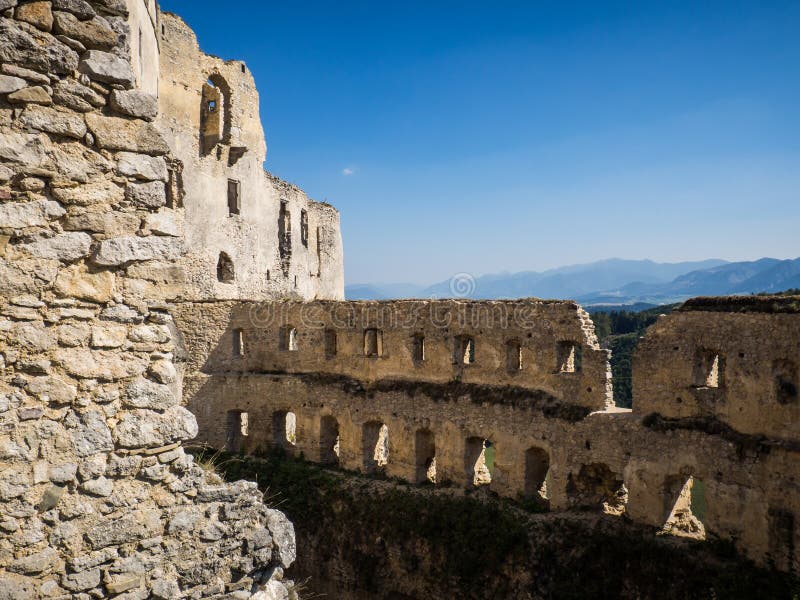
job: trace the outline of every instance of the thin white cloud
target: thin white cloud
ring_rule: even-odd
[[[356,169],[347,167],[342,170],[342,175],[347,176],[353,175],[355,172],[355,170]]]

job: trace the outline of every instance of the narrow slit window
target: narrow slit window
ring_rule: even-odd
[[[243,357],[245,353],[245,342],[244,331],[241,329],[235,329],[233,332],[233,353],[234,357]]]
[[[239,181],[228,179],[227,196],[229,215],[239,215],[241,212],[241,185]]]
[[[308,246],[309,228],[308,218],[308,214],[306,210],[301,210],[301,242],[305,248]]]
[[[412,358],[415,363],[421,363],[425,361],[425,339],[424,335],[420,334],[415,334],[412,338]]]
[[[506,345],[507,359],[507,369],[511,374],[522,370],[523,363],[522,362],[522,344],[517,340],[509,340]]]

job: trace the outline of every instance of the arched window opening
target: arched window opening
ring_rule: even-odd
[[[220,283],[235,283],[235,275],[234,264],[230,256],[224,252],[220,252],[217,264],[217,278]]]
[[[248,413],[240,410],[231,410],[227,412],[226,425],[226,440],[225,447],[226,451],[234,453],[242,451],[244,439],[248,436],[249,422]]]
[[[339,464],[340,458],[340,449],[339,424],[335,417],[331,416],[322,416],[320,423],[320,462],[323,464]]]
[[[370,357],[379,357],[383,355],[383,335],[381,330],[374,328],[367,328],[364,333],[364,355]]]
[[[389,457],[388,434],[388,427],[383,423],[379,421],[372,421],[364,424],[362,430],[363,454],[363,464],[366,472],[373,472],[384,469],[388,462]]]
[[[525,497],[539,501],[546,501],[549,499],[548,488],[548,481],[550,474],[550,458],[548,452],[542,448],[532,447],[526,451],[525,458]]]
[[[577,474],[569,473],[566,492],[569,503],[572,507],[587,510],[593,510],[600,509],[607,514],[620,515],[624,513],[628,500],[628,491],[622,478],[618,476],[604,463],[583,464]]]
[[[557,347],[557,371],[561,373],[570,373],[582,371],[582,348],[580,344],[572,341],[560,341]]]
[[[463,336],[456,336],[454,344],[454,363],[466,365],[473,364],[475,361],[475,342],[473,337],[461,335]]]
[[[773,370],[775,381],[775,393],[778,404],[784,405],[797,403],[798,399],[798,369],[796,363],[790,360],[778,360],[773,363]]]
[[[702,521],[705,517],[706,509],[706,502],[705,485],[703,481],[692,476],[687,477],[678,475],[667,478],[665,482],[665,492],[668,514],[662,532],[667,534],[701,540],[706,538],[705,528]]]
[[[273,414],[273,443],[277,446],[285,448],[290,448],[296,445],[297,441],[296,424],[296,414],[290,411],[278,411]]]
[[[201,92],[201,115],[200,148],[203,155],[209,155],[218,144],[230,144],[231,138],[231,93],[229,85],[218,73],[209,76],[208,80],[203,84]]]
[[[480,437],[471,437],[466,440],[465,451],[465,464],[468,482],[471,486],[478,487],[490,484],[492,480],[492,474],[494,469],[495,449],[491,441]]]
[[[434,484],[437,482],[436,473],[436,457],[435,438],[433,432],[428,429],[419,429],[415,435],[415,451],[416,483],[422,483],[429,482]]]
[[[522,344],[517,340],[509,340],[506,345],[506,365],[509,373],[515,373],[522,370]]]

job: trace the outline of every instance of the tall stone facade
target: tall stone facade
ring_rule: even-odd
[[[179,260],[185,274],[184,297],[191,300],[228,299],[264,300],[290,298],[301,300],[344,299],[342,244],[338,212],[329,204],[312,201],[298,188],[264,171],[266,145],[259,113],[259,96],[251,73],[242,61],[226,61],[202,53],[192,30],[176,15],[162,14],[159,27],[160,59],[160,109],[156,123],[182,166],[182,173],[173,173],[173,177],[180,177],[184,189],[186,254]]]
[[[0,0],[0,599],[117,597],[122,598],[288,598],[291,584],[282,580],[282,569],[292,563],[295,554],[293,528],[281,513],[266,507],[254,483],[226,484],[184,452],[182,444],[197,435],[196,419],[181,403],[182,369],[186,354],[166,300],[215,293],[191,267],[194,236],[183,233],[190,202],[181,185],[180,135],[165,136],[154,121],[159,117],[158,57],[163,29],[154,0]],[[256,142],[251,153],[264,157]],[[312,295],[305,278],[302,293]]]

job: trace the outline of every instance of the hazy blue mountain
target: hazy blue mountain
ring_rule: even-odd
[[[541,272],[524,272],[512,274],[495,274],[478,277],[475,281],[474,292],[468,297],[481,299],[500,298],[513,298],[533,296],[545,298],[573,298],[586,294],[625,285],[631,282],[654,283],[666,283],[678,276],[692,271],[722,265],[726,262],[718,259],[678,263],[659,263],[649,260],[628,260],[613,258],[592,263],[566,266]],[[453,297],[449,280],[432,285],[423,291],[426,297]]]
[[[376,284],[353,284],[345,286],[345,297],[349,300],[379,300],[401,298],[421,297],[420,294],[426,286],[408,283],[378,283]]]
[[[755,261],[729,263],[718,259],[676,263],[659,263],[648,260],[609,259],[592,263],[562,267],[541,272],[500,273],[485,275],[468,282],[464,288],[456,287],[452,290],[450,280],[425,287],[413,284],[367,284],[346,286],[346,297],[350,299],[433,298],[466,297],[478,299],[534,297],[575,299],[587,306],[630,304],[648,304],[653,305],[677,302],[693,296],[708,295],[744,294],[785,290],[789,288],[800,288],[800,259],[786,260],[763,258]]]

